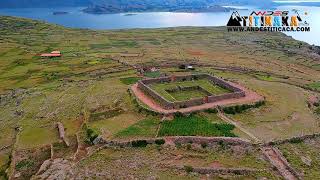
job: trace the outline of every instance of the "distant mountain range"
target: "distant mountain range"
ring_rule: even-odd
[[[158,11],[193,12],[202,12],[223,11],[227,11],[231,8],[225,8],[221,6],[244,5],[257,5],[266,7],[272,4],[272,0],[262,0],[264,1],[256,0],[50,0],[8,0],[1,0],[0,4],[0,8],[15,8],[38,7],[54,7],[77,6],[83,6],[88,7],[84,11],[88,13],[108,13],[131,12]]]
[[[260,1],[254,0],[1,0],[0,4],[0,8],[12,8],[35,7],[48,7],[71,6],[91,6],[89,5],[106,6],[119,7],[130,6],[134,7],[145,6],[155,8],[153,7],[169,6],[173,5],[174,6],[196,6],[219,5],[247,5],[264,4],[268,4],[273,1],[269,0]]]
[[[157,11],[180,12],[207,12],[228,11],[232,8],[226,8],[219,5],[215,3],[208,2],[207,0],[145,0],[141,1],[131,0],[122,1],[112,0],[96,0],[94,3],[84,10],[84,12],[98,14],[110,13],[131,12],[144,12]]]
[[[0,0],[0,8],[30,8],[35,7],[33,8],[47,7],[51,7],[74,6],[87,6],[91,5],[91,0]]]

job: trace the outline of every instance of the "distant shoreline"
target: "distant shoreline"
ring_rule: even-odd
[[[123,9],[101,6],[94,5],[96,6],[91,6],[84,9],[82,11],[89,14],[110,14],[125,13],[130,14],[146,12],[172,12],[191,13],[196,13],[215,12],[229,12],[235,9],[236,8],[226,7],[216,5],[208,7],[200,7],[196,8],[192,7],[184,7],[156,8],[127,8]]]

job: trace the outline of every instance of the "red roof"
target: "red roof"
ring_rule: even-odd
[[[39,56],[44,57],[59,57],[62,55],[60,54],[55,54],[51,53],[53,54],[49,53],[45,53],[47,54],[42,54]]]

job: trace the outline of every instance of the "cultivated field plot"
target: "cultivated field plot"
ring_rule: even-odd
[[[185,81],[178,82],[162,83],[156,83],[151,85],[151,88],[161,95],[162,96],[169,101],[173,102],[176,101],[181,101],[208,96],[210,94],[215,95],[219,95],[231,92],[231,91],[222,87],[213,84],[206,79],[199,79],[201,80]],[[173,91],[173,89],[181,89],[179,90]],[[196,87],[201,87],[199,88]]]
[[[219,122],[219,123],[215,122],[220,118],[215,115],[217,114],[212,114],[210,119],[203,116],[197,115],[192,115],[188,117],[176,117],[171,121],[166,121],[162,122],[158,133],[159,136],[216,136],[234,137],[238,136],[236,135],[232,132],[235,128],[233,125]]]

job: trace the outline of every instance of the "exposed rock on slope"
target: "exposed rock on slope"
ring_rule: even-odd
[[[64,160],[64,159],[59,158],[57,159],[51,160],[51,159],[44,161],[36,175],[31,178],[32,179],[53,179],[58,180],[71,179],[73,175],[72,166],[72,165],[68,160]]]

